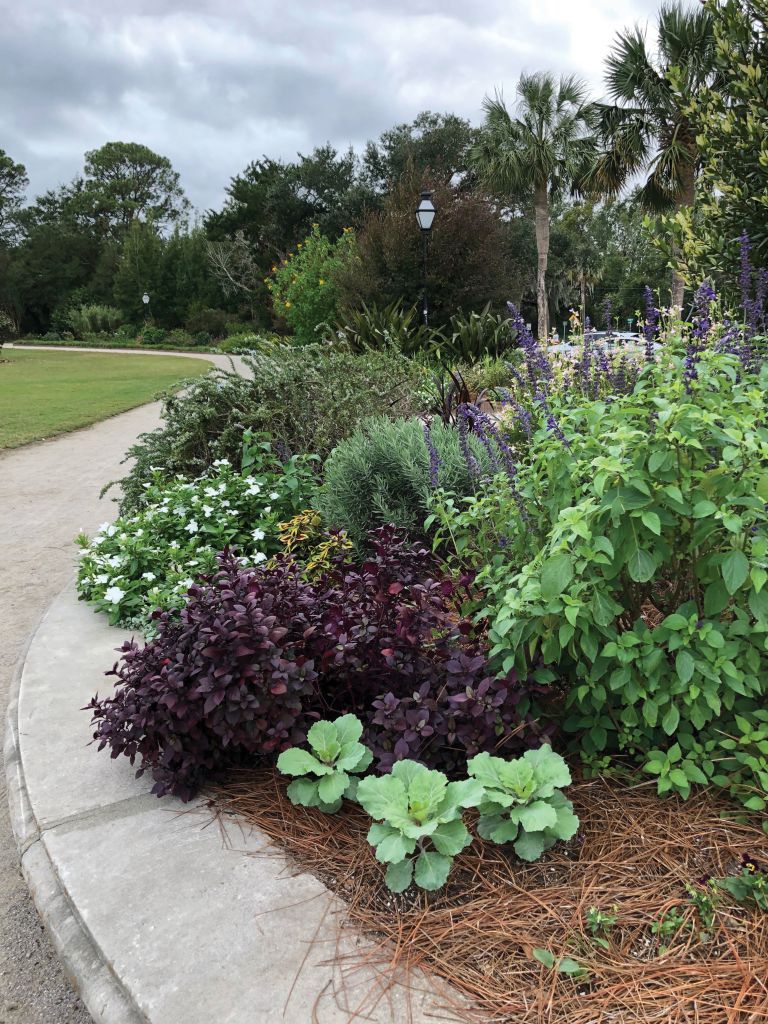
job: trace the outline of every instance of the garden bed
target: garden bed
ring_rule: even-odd
[[[709,890],[699,879],[739,874],[742,856],[768,861],[768,839],[757,824],[733,821],[734,805],[704,792],[684,802],[674,798],[659,801],[652,784],[633,784],[604,778],[579,782],[568,790],[582,823],[577,836],[530,865],[518,861],[507,849],[478,839],[458,858],[447,887],[433,894],[411,888],[398,897],[385,888],[383,867],[376,862],[365,835],[371,819],[350,802],[336,816],[292,805],[285,793],[285,780],[271,770],[243,776],[214,794],[221,814],[234,813],[269,836],[305,870],[311,871],[347,902],[349,922],[382,941],[368,957],[389,959],[391,968],[422,969],[445,978],[473,1003],[467,1021],[566,1024],[663,1022],[667,1024],[755,1024],[768,1018],[768,914],[736,904],[725,892],[717,899],[712,926],[706,929],[686,886],[705,897]],[[590,907],[616,921],[590,928]]]

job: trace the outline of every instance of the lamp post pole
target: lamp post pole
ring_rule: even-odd
[[[420,201],[416,211],[416,216],[422,235],[422,257],[423,261],[422,274],[422,318],[424,325],[428,325],[428,319],[429,315],[427,289],[427,254],[428,238],[435,215],[435,209],[432,199],[432,190],[423,190],[420,197]]]
[[[142,301],[144,305],[145,313],[145,322],[147,322],[149,318],[149,309],[150,297],[148,293],[144,292],[142,296]]]

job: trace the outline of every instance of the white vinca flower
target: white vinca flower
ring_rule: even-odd
[[[196,520],[192,520],[186,525],[185,530],[191,534],[198,532],[199,526]]]
[[[213,487],[205,487],[204,492],[205,496],[212,497],[216,497],[218,494],[218,490]]]
[[[258,495],[261,491],[261,487],[258,483],[254,482],[246,489],[245,494],[249,496],[254,496]]]
[[[214,510],[212,506],[205,504],[202,506],[202,510],[206,518],[210,517]]]
[[[104,594],[104,599],[109,602],[116,605],[125,597],[126,592],[117,586],[112,586],[107,589]]]
[[[252,557],[253,564],[255,565],[266,560],[267,557],[265,553],[261,552],[256,552]]]
[[[226,466],[230,466],[229,460],[225,459],[214,460],[212,464],[215,467]]]
[[[142,574],[142,578],[149,581],[153,581],[157,578],[155,573],[150,572],[146,572]]]
[[[272,492],[268,495],[271,500],[277,500],[280,496],[278,492]]]
[[[265,535],[264,530],[257,528],[252,532],[252,536],[254,540],[258,541],[264,539]]]
[[[103,573],[95,576],[94,578],[94,582],[99,585],[103,585],[108,583],[109,579],[108,574]]]

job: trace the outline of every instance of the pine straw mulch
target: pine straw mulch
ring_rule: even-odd
[[[504,849],[478,839],[457,859],[445,890],[430,895],[414,889],[396,897],[383,885],[383,872],[365,838],[370,821],[358,806],[347,804],[336,816],[293,806],[285,795],[285,781],[271,771],[244,775],[215,793],[215,805],[222,816],[235,815],[269,835],[300,869],[312,872],[347,903],[349,922],[376,940],[377,957],[386,956],[393,973],[420,968],[446,979],[473,1004],[459,1010],[468,1021],[525,1024],[650,1024],[757,1024],[768,1021],[768,914],[738,906],[726,896],[719,905],[710,938],[703,938],[684,885],[704,875],[736,875],[743,852],[768,863],[768,839],[758,826],[720,818],[734,807],[706,793],[684,802],[656,797],[651,784],[633,785],[605,779],[578,782],[567,791],[582,822],[578,837],[549,851],[539,862],[525,865]],[[617,919],[606,951],[590,941],[584,917],[592,905],[610,914],[615,904]],[[531,954],[537,946],[574,959],[589,972],[584,980],[572,980],[542,966]],[[681,929],[665,953],[650,926],[673,907],[685,913],[694,927]]]

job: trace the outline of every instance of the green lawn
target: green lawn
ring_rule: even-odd
[[[212,365],[206,361],[174,356],[153,356],[41,351],[2,348],[0,352],[0,449],[15,447],[82,427],[150,401],[162,390],[185,378],[205,374]]]

